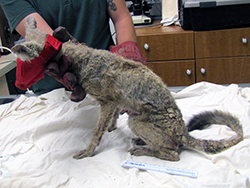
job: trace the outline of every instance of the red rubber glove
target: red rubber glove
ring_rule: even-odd
[[[73,59],[69,56],[67,54],[63,54],[57,63],[57,61],[52,61],[48,63],[45,67],[45,72],[49,75],[53,77],[60,82],[64,84],[65,87],[72,91],[71,98],[69,98],[73,101],[77,102],[82,100],[86,97],[86,93],[84,89],[79,85],[77,83],[77,79],[75,75],[71,72],[71,68],[73,63]],[[75,38],[70,35],[64,27],[59,27],[53,31],[53,36],[62,42],[67,42],[65,41],[71,40],[76,43],[78,43],[78,42]]]
[[[141,52],[138,46],[135,42],[129,41],[125,42],[123,42],[123,43],[117,46],[112,46],[110,47],[110,51],[113,53],[115,53],[127,59],[131,59],[135,61],[141,62],[142,64],[146,65],[146,59]]]
[[[84,89],[79,85],[77,83],[77,79],[73,73],[69,71],[71,71],[72,62],[73,62],[72,58],[66,54],[62,55],[59,61],[52,61],[48,63],[45,67],[45,73],[46,73],[50,76],[54,77],[57,81],[61,82],[66,88],[72,91],[70,99],[73,101],[78,102],[84,99],[86,95],[86,93]]]

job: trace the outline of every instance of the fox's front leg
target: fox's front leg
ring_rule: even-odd
[[[91,141],[87,148],[87,149],[81,151],[72,157],[76,159],[80,159],[85,157],[89,157],[94,155],[94,151],[95,149],[99,144],[103,135],[113,123],[117,120],[118,116],[116,115],[117,105],[116,103],[104,103],[106,104],[101,104],[100,109],[100,116],[99,121],[97,125],[93,131],[93,136]]]

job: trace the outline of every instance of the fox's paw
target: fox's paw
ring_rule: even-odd
[[[73,158],[76,159],[81,159],[87,157],[92,157],[93,155],[93,153],[91,152],[86,151],[88,150],[81,150],[81,151],[74,155]]]

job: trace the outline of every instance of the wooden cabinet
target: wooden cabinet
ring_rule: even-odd
[[[196,77],[197,75],[196,81],[198,82],[202,81],[206,81],[219,84],[242,83],[250,83],[250,56],[248,57],[233,57],[223,58],[201,59],[197,59],[196,62]]]
[[[180,27],[177,26],[173,27],[163,27],[159,28],[157,27],[141,28],[137,30],[137,40],[138,44],[143,52],[143,53],[149,62],[154,61],[172,60],[189,59],[194,59],[194,47],[193,32],[187,32],[183,31]]]
[[[164,82],[165,83],[169,86],[186,86],[195,83],[195,65],[194,60],[181,60],[179,61],[166,61],[152,62],[148,62],[148,67],[161,77]]]
[[[195,52],[197,76],[196,79],[197,82],[202,81],[207,81],[220,84],[241,83],[250,83],[250,48],[249,44],[250,36],[250,28],[242,28],[238,29],[234,29],[200,32],[195,32],[194,39],[195,37]]]
[[[150,68],[158,75],[159,75],[168,86],[178,86],[189,85],[195,83],[195,76],[194,47],[193,32],[185,31],[181,29],[182,28],[177,26],[169,27],[161,27],[156,26],[152,27],[136,28],[137,38],[137,42],[144,56],[147,58],[148,66]]]
[[[250,48],[249,44],[250,36],[250,28],[241,28],[239,29],[218,30],[210,31],[198,32],[194,32],[195,36],[195,46],[196,58],[209,58],[224,57],[228,57],[241,56],[250,55]]]
[[[152,26],[154,27],[148,27],[136,28],[137,40],[140,49],[148,61],[148,67],[152,69],[155,73],[159,75],[168,86],[185,86],[190,85],[196,82],[205,81],[221,84],[242,83],[250,83],[250,48],[249,44],[250,36],[250,28],[245,28],[221,30],[195,32],[193,31],[185,31],[180,27],[176,26],[164,27]]]

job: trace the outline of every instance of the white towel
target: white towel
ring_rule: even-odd
[[[178,21],[178,1],[176,0],[162,0],[162,19],[161,24],[162,22],[163,26],[167,26],[172,24],[174,23],[178,25],[179,24]]]

